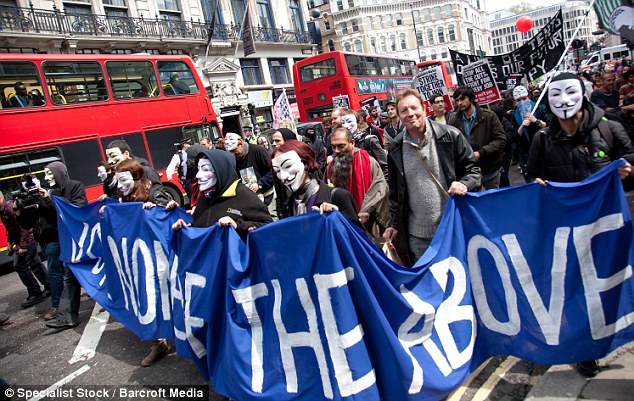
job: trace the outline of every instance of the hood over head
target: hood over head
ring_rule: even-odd
[[[297,136],[294,132],[289,129],[285,128],[279,128],[275,130],[280,133],[282,136],[285,142],[291,140],[297,140]]]
[[[206,150],[208,150],[207,148],[199,144],[195,144],[186,149],[187,159],[193,161],[191,162],[195,161],[198,154]]]
[[[234,156],[230,152],[214,149],[205,149],[197,154],[195,161],[196,168],[197,168],[199,159],[204,156],[209,159],[214,169],[217,180],[217,184],[218,190],[215,192],[219,195],[225,192],[228,187],[239,178],[236,169],[236,161]]]
[[[51,170],[55,179],[56,185],[58,187],[61,189],[65,188],[70,179],[67,168],[64,164],[58,161],[48,163],[45,167]]]

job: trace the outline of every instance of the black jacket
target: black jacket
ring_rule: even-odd
[[[228,152],[219,150],[205,150],[197,155],[196,160],[198,166],[198,160],[204,155],[210,160],[218,180],[213,191],[201,192],[196,204],[196,208],[193,215],[193,227],[208,227],[214,224],[222,217],[227,216],[232,218],[237,224],[237,232],[245,243],[249,227],[259,227],[273,221],[266,205],[249,189],[241,183],[235,168],[235,157]]]
[[[330,187],[322,181],[318,180],[319,186],[315,200],[314,206],[318,207],[323,203],[331,203],[338,207],[338,211],[346,218],[360,229],[365,232],[365,230],[361,224],[359,219],[357,210],[352,195],[345,189]],[[293,216],[294,211],[295,195],[291,194],[286,202],[286,206],[284,209],[285,217]]]
[[[531,145],[526,171],[528,179],[533,180],[537,178],[559,182],[579,182],[608,165],[614,160],[622,158],[634,164],[634,149],[625,128],[618,122],[604,120],[605,111],[584,100],[583,111],[583,120],[577,133],[571,137],[567,136],[561,128],[557,118],[551,119],[551,126],[536,134]],[[610,149],[607,139],[599,131],[599,124],[602,120],[608,126],[612,136],[612,145]],[[631,173],[623,183],[627,190],[634,188],[634,178]]]
[[[358,139],[355,138],[355,147],[365,150],[371,156],[378,162],[380,166],[384,176],[387,181],[388,175],[387,156],[385,151],[377,135],[371,134],[369,128],[364,131],[363,132],[362,136]]]
[[[151,167],[149,163],[146,159],[135,156],[131,157],[140,164],[143,168],[145,173],[145,177],[149,179],[152,183],[153,184],[160,184],[162,185],[159,175],[155,169]]]
[[[479,152],[480,156],[478,162],[483,174],[491,173],[499,168],[503,159],[506,140],[506,135],[498,118],[492,111],[482,108],[475,103],[476,113],[476,117],[470,133],[470,144],[473,150]],[[458,111],[449,124],[456,128],[464,135],[464,127],[462,119],[464,112]]]
[[[242,170],[248,167],[253,167],[257,180],[258,185],[262,188],[257,192],[264,193],[273,188],[273,179],[271,163],[271,158],[267,150],[258,145],[249,144],[245,142],[244,145],[244,150],[242,154],[236,157],[236,170],[238,173]]]
[[[439,161],[445,176],[445,181],[449,186],[453,181],[458,181],[464,184],[471,193],[481,190],[482,177],[474,154],[466,139],[459,131],[452,127],[427,120],[427,124],[430,124],[436,145]],[[398,239],[397,248],[401,257],[406,264],[409,260],[408,241],[409,236],[407,223],[409,212],[408,208],[409,202],[407,195],[403,158],[403,149],[404,132],[401,132],[392,142],[388,155],[388,166],[389,176],[388,183],[390,191],[390,210],[391,218],[390,227],[398,230]]]
[[[26,228],[34,228],[39,243],[44,244],[59,241],[56,209],[53,201],[52,196],[57,196],[62,198],[72,204],[78,206],[83,206],[88,204],[84,185],[80,182],[70,179],[66,166],[60,162],[52,162],[44,167],[51,170],[54,176],[56,184],[51,190],[49,194],[46,198],[39,197],[37,208],[22,211],[18,219],[19,224]]]

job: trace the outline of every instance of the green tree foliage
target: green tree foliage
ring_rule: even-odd
[[[535,9],[529,2],[522,2],[522,3],[509,7],[508,11],[509,10],[512,13],[516,15],[525,13],[531,11]]]

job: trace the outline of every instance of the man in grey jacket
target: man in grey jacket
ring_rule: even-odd
[[[429,246],[437,228],[448,199],[449,195],[463,195],[467,193],[480,190],[482,179],[475,155],[465,138],[456,128],[430,121],[426,118],[424,103],[417,91],[409,89],[399,93],[397,100],[397,112],[406,129],[393,140],[388,155],[388,182],[390,190],[390,201],[391,221],[383,236],[386,241],[396,240],[396,248],[405,264],[410,265],[417,261]]]

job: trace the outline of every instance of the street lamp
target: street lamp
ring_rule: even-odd
[[[415,38],[417,49],[418,55],[418,59],[419,63],[421,61],[421,57],[420,46],[418,39],[416,23],[414,15],[414,11],[413,7],[414,7],[413,3],[410,3],[410,7],[412,16],[414,30],[415,32]]]

